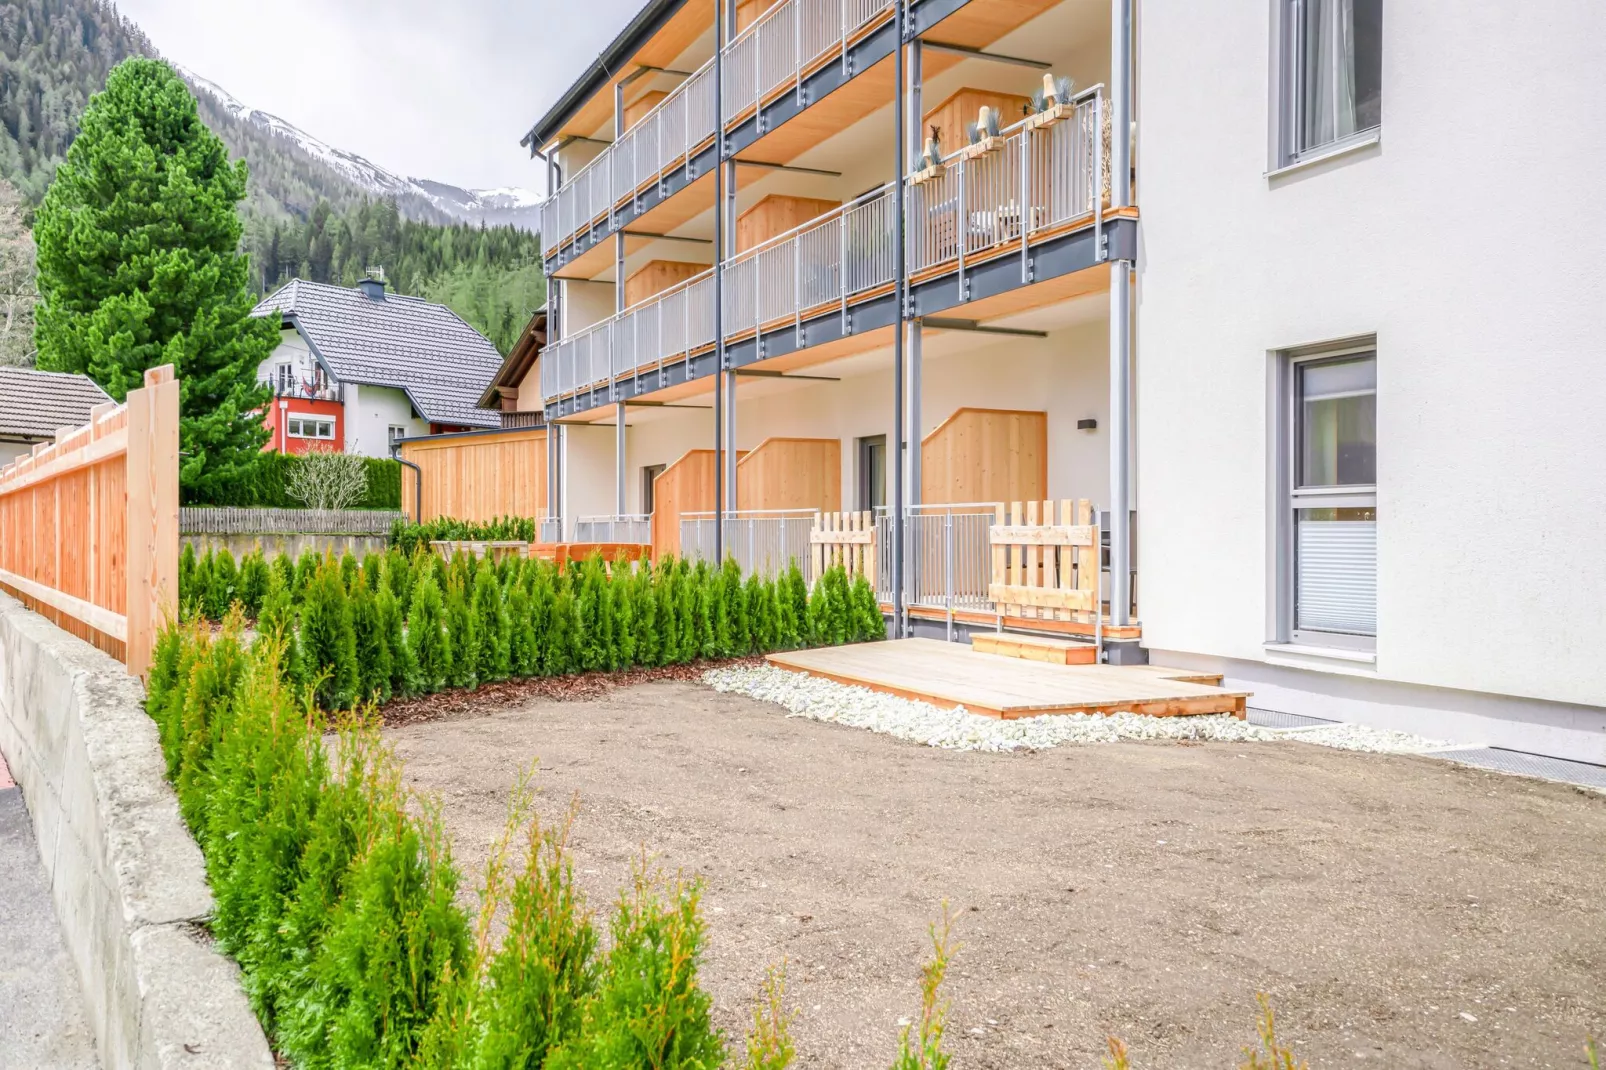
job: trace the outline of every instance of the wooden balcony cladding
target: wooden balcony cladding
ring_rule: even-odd
[[[841,502],[841,443],[839,439],[822,439],[773,437],[764,440],[739,462],[737,477],[738,510],[777,510],[810,509],[825,511],[839,507]]]
[[[624,122],[623,129],[628,130],[669,95],[668,91],[655,89],[647,92],[625,106],[623,114]]]
[[[1047,412],[962,407],[921,440],[921,501],[932,504],[970,502],[1041,500],[1047,495]]]
[[[407,517],[418,515],[424,520],[442,516],[471,521],[486,521],[502,516],[540,517],[546,515],[547,431],[523,429],[481,434],[442,436],[405,442],[400,451],[402,459],[417,464],[422,472],[422,510],[415,513],[417,474],[407,468],[402,471],[402,508]]]
[[[739,215],[736,227],[737,253],[743,252],[811,221],[839,206],[839,201],[772,194],[766,197]]]
[[[709,265],[698,263],[654,259],[627,277],[625,283],[625,306],[629,307],[647,299],[678,283],[685,281],[708,269]]]
[[[968,144],[967,124],[976,122],[981,108],[986,105],[998,112],[1000,127],[1006,127],[1020,120],[1030,102],[1030,97],[996,91],[966,87],[955,92],[934,107],[925,112],[920,133],[922,146],[933,135],[932,130],[936,128],[940,151],[946,155]]]
[[[653,484],[653,506],[651,534],[654,559],[660,559],[667,554],[679,555],[681,551],[681,513],[712,512],[715,507],[716,466],[715,451],[711,449],[693,449],[684,454],[655,478]],[[739,451],[738,460],[745,455],[746,451]]]

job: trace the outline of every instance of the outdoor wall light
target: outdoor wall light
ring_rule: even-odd
[[[1076,426],[1079,431],[1092,431],[1097,429],[1098,423],[1096,419],[1092,418],[1084,418],[1078,420]]]

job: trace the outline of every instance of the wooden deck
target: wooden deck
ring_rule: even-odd
[[[1008,719],[1056,713],[1104,714],[1124,711],[1159,716],[1227,713],[1243,718],[1248,692],[1228,691],[1202,682],[1199,673],[1153,666],[1055,665],[977,652],[964,645],[925,639],[907,639],[767,655],[767,661],[780,667],[950,708],[962,706],[970,712]]]

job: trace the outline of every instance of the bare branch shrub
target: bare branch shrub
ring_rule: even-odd
[[[367,473],[363,458],[359,455],[342,452],[326,445],[315,445],[291,466],[285,492],[311,509],[340,510],[350,508],[367,494]]]

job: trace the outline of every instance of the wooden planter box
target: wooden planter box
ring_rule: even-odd
[[[509,557],[525,557],[529,555],[529,542],[514,540],[485,541],[479,540],[432,540],[430,544],[433,550],[448,561],[460,552],[496,561]]]
[[[938,178],[944,173],[945,168],[938,165],[929,165],[922,169],[911,173],[909,179],[910,185],[920,185]]]
[[[1045,128],[1063,119],[1070,117],[1076,111],[1073,104],[1057,104],[1040,112],[1035,113],[1026,118],[1025,129],[1034,130]]]
[[[962,158],[966,160],[972,160],[1003,148],[1006,140],[1001,136],[989,136],[966,146],[962,151]]]

